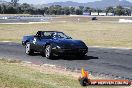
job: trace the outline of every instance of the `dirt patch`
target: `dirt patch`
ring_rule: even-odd
[[[76,71],[72,71],[68,69],[61,67],[57,67],[54,65],[45,64],[41,65],[37,65],[30,63],[22,63],[22,66],[28,67],[32,69],[37,70],[43,73],[50,74],[58,74],[62,75],[69,76],[73,77],[77,79],[81,76],[81,69],[80,71],[74,70]],[[103,76],[105,77],[99,76],[94,76],[91,74],[89,74],[89,78],[92,79],[112,79],[109,77],[107,77]]]
[[[29,63],[31,64],[23,63],[22,62],[22,66],[25,66],[31,68],[35,70],[38,70],[43,73],[50,74],[55,74],[55,73],[64,75],[68,76],[72,76],[76,78],[78,78],[81,74],[82,73],[74,72],[73,72],[64,68],[60,67],[57,67],[53,65],[44,64],[42,65],[37,65],[33,64]]]

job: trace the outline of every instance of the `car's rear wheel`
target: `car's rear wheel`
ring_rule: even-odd
[[[48,59],[53,59],[53,55],[51,49],[51,45],[47,45],[45,49],[45,57]]]
[[[25,53],[28,55],[33,55],[34,53],[34,52],[31,48],[31,46],[29,42],[27,42],[25,48]]]

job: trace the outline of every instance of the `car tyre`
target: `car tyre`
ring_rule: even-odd
[[[29,42],[27,42],[25,48],[25,53],[28,55],[33,55],[34,53],[34,52],[31,48],[31,46]]]
[[[48,59],[53,59],[53,56],[51,48],[52,48],[51,45],[46,45],[45,50],[45,57]]]

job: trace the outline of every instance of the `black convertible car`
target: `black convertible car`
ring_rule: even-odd
[[[49,59],[53,59],[53,56],[59,56],[70,55],[74,55],[78,57],[83,57],[88,52],[88,48],[83,41],[79,40],[74,40],[70,37],[66,35],[62,32],[52,31],[38,31],[36,35],[26,36],[24,36],[22,41],[22,45],[25,46],[25,50],[26,54],[31,55],[35,53],[33,52],[41,52],[44,56],[45,54],[45,57]]]

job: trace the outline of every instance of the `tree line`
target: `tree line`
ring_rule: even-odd
[[[122,6],[118,6],[114,8],[115,7],[108,7],[105,9],[96,9],[88,7],[81,6],[77,7],[63,7],[59,5],[55,5],[47,7],[39,8],[37,8],[32,5],[25,3],[21,4],[17,3],[19,1],[17,0],[11,0],[11,2],[4,4],[0,4],[0,14],[30,14],[37,15],[35,14],[44,15],[68,15],[72,14],[77,15],[82,15],[83,13],[83,12],[91,14],[91,12],[98,12],[98,13],[102,12],[109,13],[113,13],[115,15],[126,15],[130,16],[132,11],[132,7],[130,8],[123,8]]]

